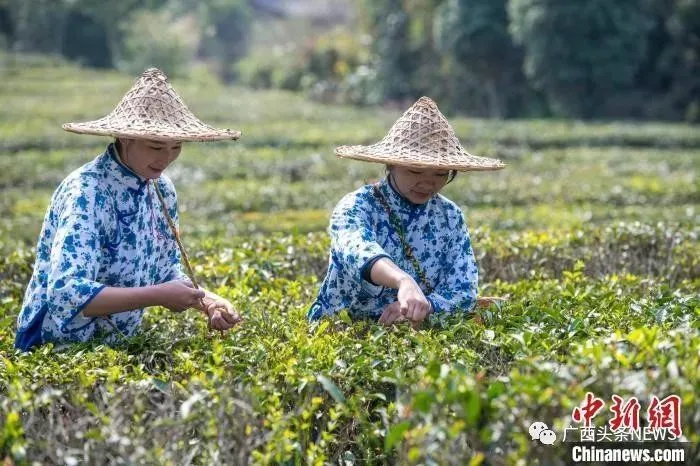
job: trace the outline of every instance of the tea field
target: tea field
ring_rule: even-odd
[[[196,114],[214,125],[239,129],[244,133],[238,142],[188,144],[169,172],[178,190],[182,236],[203,285],[230,299],[245,317],[245,324],[223,336],[208,336],[204,318],[193,310],[179,315],[158,308],[148,311],[142,335],[108,348],[98,342],[57,348],[48,345],[26,355],[13,348],[16,319],[33,264],[33,249],[51,193],[67,174],[103,151],[108,139],[64,133],[61,123],[100,117],[112,109],[134,79],[114,72],[86,70],[43,57],[0,57],[0,458],[6,464],[404,464],[449,465],[564,464],[568,453],[561,439],[588,391],[607,403],[593,423],[601,427],[611,419],[612,394],[639,398],[643,424],[651,397],[680,396],[683,435],[695,460],[700,460],[700,298],[699,191],[700,129],[696,126],[626,122],[585,123],[551,120],[504,122],[456,118],[451,122],[469,151],[502,159],[509,166],[500,172],[461,174],[443,192],[465,211],[481,273],[480,294],[508,296],[508,303],[478,311],[476,316],[435,317],[421,330],[350,321],[346,314],[309,325],[305,316],[326,270],[329,241],[326,230],[330,210],[345,193],[383,175],[383,166],[336,159],[334,145],[378,141],[403,110],[327,106],[291,93],[223,87],[202,71],[173,84]],[[543,421],[558,435],[554,447],[531,440],[528,428],[533,421]]]

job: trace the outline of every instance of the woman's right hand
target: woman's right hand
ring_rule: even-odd
[[[421,322],[427,317],[431,310],[431,306],[420,287],[412,277],[408,276],[401,280],[399,284],[397,299],[400,305],[401,314],[409,320],[415,323]]]
[[[174,280],[156,285],[158,296],[158,304],[169,309],[174,312],[182,312],[197,305],[204,298],[205,294],[203,290],[199,289],[195,289],[193,284],[187,280]]]
[[[431,305],[418,285],[412,277],[407,275],[399,281],[397,300],[397,306],[390,306],[379,319],[379,323],[388,325],[396,321],[400,321],[400,316],[416,324],[421,322],[428,316],[431,311]]]

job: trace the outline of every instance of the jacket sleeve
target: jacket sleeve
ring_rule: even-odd
[[[375,227],[372,222],[371,210],[377,207],[371,203],[370,198],[361,191],[345,196],[332,212],[329,230],[331,241],[331,252],[336,265],[344,275],[353,278],[359,285],[367,269],[367,266],[373,264],[380,257],[390,257],[378,242],[376,236]]]
[[[81,312],[105,286],[96,281],[99,269],[101,249],[99,220],[94,202],[94,193],[86,190],[68,194],[57,208],[57,225],[51,248],[50,263],[47,279],[47,295],[48,311],[41,331],[49,333],[48,338],[55,341],[78,340],[88,339],[91,335],[74,335],[83,330],[91,332],[95,329],[88,328],[95,319],[83,316]]]

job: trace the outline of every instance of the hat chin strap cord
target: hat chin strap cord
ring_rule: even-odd
[[[164,215],[169,226],[172,232],[186,267],[188,276],[191,281],[194,288],[198,290],[200,289],[186,251],[182,243],[177,229],[169,213],[163,196],[158,185],[157,181],[151,179],[151,183],[154,187]],[[207,312],[206,312],[208,319],[208,329],[211,330],[211,315]],[[221,312],[227,312],[222,310]],[[202,306],[204,307],[203,301]]]

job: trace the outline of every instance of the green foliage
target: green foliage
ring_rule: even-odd
[[[343,36],[326,35],[334,40],[329,45],[313,38],[310,46],[294,48],[285,36],[276,46],[260,47],[240,64],[242,82],[258,88],[277,88],[306,91],[306,95],[321,101],[360,104],[389,103],[402,106],[424,94],[435,98],[446,112],[492,117],[571,116],[586,118],[623,117],[685,119],[692,121],[698,115],[694,27],[696,0],[673,1],[607,2],[596,0],[575,3],[518,1],[444,0],[421,2],[406,0],[361,1],[356,8],[357,26],[342,26],[370,48],[349,58],[342,51]],[[269,34],[261,33],[258,41],[267,40]]]
[[[377,57],[375,63],[377,79],[377,84],[380,88],[382,99],[395,99],[404,97],[410,93],[409,78],[412,71],[411,67],[417,65],[411,61],[409,33],[410,33],[410,18],[403,6],[401,0],[386,0],[372,3],[376,5],[372,10],[371,26],[375,40],[373,46]]]
[[[237,464],[563,464],[565,454],[560,444],[547,449],[531,441],[527,428],[535,419],[549,423],[560,436],[571,421],[571,411],[590,390],[609,404],[611,395],[636,396],[644,406],[652,394],[681,396],[683,432],[691,443],[700,440],[697,388],[700,346],[697,220],[700,134],[689,125],[612,123],[583,124],[564,121],[497,121],[451,118],[457,132],[474,153],[501,156],[510,164],[500,173],[460,174],[444,193],[464,208],[481,271],[480,293],[509,297],[507,304],[477,311],[478,319],[462,315],[435,317],[419,331],[403,326],[387,329],[367,321],[352,322],[346,314],[309,324],[305,315],[328,265],[328,211],[343,194],[382,174],[381,166],[335,159],[331,151],[336,144],[376,141],[400,112],[324,105],[284,92],[225,87],[203,73],[173,83],[193,111],[207,121],[244,130],[238,143],[189,144],[169,171],[176,184],[181,208],[181,234],[202,285],[230,299],[245,317],[244,325],[225,335],[208,337],[205,320],[193,310],[176,315],[158,307],[146,313],[142,334],[109,348],[99,341],[56,347],[49,345],[21,355],[12,346],[18,312],[34,260],[33,249],[51,192],[69,172],[96,156],[107,140],[62,133],[60,123],[94,117],[108,111],[132,82],[133,76],[79,69],[44,57],[14,57],[1,69],[0,106],[0,342],[0,456],[16,463]]]
[[[67,14],[68,0],[6,0],[3,9],[9,20],[13,50],[20,52],[50,53],[57,54],[61,52],[61,45]]]
[[[211,27],[211,34],[205,34],[202,51],[204,56],[216,57],[220,64],[220,75],[226,81],[230,81],[235,77],[234,70],[235,63],[247,53],[250,28],[252,17],[248,0],[209,0],[205,2],[197,2],[205,11],[203,25],[204,31]]]
[[[549,0],[365,0],[357,2],[318,2],[337,5],[343,14],[314,14],[320,21],[292,13],[295,3],[256,2],[251,0],[55,0],[1,0],[0,5],[0,48],[14,52],[54,54],[91,67],[116,68],[134,73],[155,62],[180,74],[194,62],[207,64],[225,83],[237,81],[247,86],[300,91],[317,101],[366,105],[386,103],[403,107],[423,94],[435,98],[447,113],[496,118],[570,116],[581,118],[624,118],[699,121],[700,113],[700,60],[697,53],[699,0],[587,0],[576,2]]]
[[[369,58],[368,48],[358,39],[357,35],[341,28],[322,34],[302,45],[289,44],[271,50],[263,49],[252,52],[235,66],[241,84],[258,89],[275,88],[294,91],[302,91],[307,96],[318,101],[338,101],[356,103],[380,103],[379,92],[368,87],[375,84],[373,76],[366,72],[370,70],[365,64]]]
[[[669,98],[674,106],[680,109],[687,121],[700,122],[700,54],[698,54],[698,45],[700,38],[700,0],[677,0],[675,8],[665,24],[670,40],[666,48],[663,52],[663,58],[665,67],[664,71],[671,75],[673,84]]]
[[[460,69],[463,74],[471,75],[482,89],[482,93],[488,96],[489,116],[494,117],[502,117],[508,114],[508,101],[513,99],[515,91],[509,91],[521,84],[516,82],[521,76],[519,72],[521,60],[519,51],[515,49],[508,29],[507,0],[447,0],[442,4],[436,17],[435,34],[439,49],[452,59],[451,65]],[[464,101],[459,95],[451,96],[450,101]],[[451,86],[464,87],[458,81]],[[451,75],[458,77],[460,73],[452,71]]]
[[[129,22],[131,14],[135,12],[139,6],[149,9],[162,3],[162,0],[149,0],[145,2],[141,2],[137,0],[128,0],[117,2],[111,2],[103,0],[65,0],[70,10],[78,12],[82,15],[89,18],[104,31],[105,37],[114,66],[121,61],[124,37],[121,30],[122,27]],[[81,27],[81,25],[72,24],[71,27]],[[96,52],[90,52],[91,55]]]
[[[62,49],[63,54],[69,59],[90,67],[105,68],[111,68],[113,64],[112,52],[104,28],[98,24],[95,18],[86,15],[79,11],[72,10],[68,15]]]
[[[579,2],[560,2],[556,0],[512,0],[509,5],[512,35],[525,52],[524,70],[535,86],[544,91],[555,113],[564,116],[590,116],[595,114],[595,109],[613,92],[630,88],[646,52],[646,43],[640,37],[646,37],[652,26],[652,16],[643,3],[633,0],[611,2],[603,0],[587,0]]]
[[[199,2],[188,0],[127,0],[115,2],[104,0],[60,0],[56,1],[36,0],[6,0],[7,5],[0,5],[0,35],[4,32],[10,48],[18,52],[37,52],[61,54],[90,65],[106,67],[113,66],[133,73],[142,71],[145,66],[161,63],[163,67],[178,75],[191,63],[197,51],[201,57],[216,59],[222,78],[232,79],[232,64],[246,54],[251,22],[251,11],[247,0],[210,0]]]
[[[113,368],[106,382],[90,386],[90,377],[84,375],[74,388],[80,392],[72,392],[64,385],[55,387],[38,385],[9,387],[12,397],[0,397],[1,408],[0,423],[5,425],[0,442],[0,451],[21,462],[25,458],[43,463],[70,464],[86,457],[97,463],[179,464],[195,457],[200,462],[224,462],[228,464],[241,464],[261,442],[265,430],[253,416],[249,401],[241,397],[241,387],[227,385],[213,391],[211,386],[196,382],[187,387],[144,375],[144,379],[127,385],[114,385],[114,378],[120,376],[120,371]],[[13,375],[20,369],[8,361],[8,372]],[[118,365],[112,353],[104,355]]]
[[[153,11],[143,10],[132,14],[130,21],[123,26],[124,44],[121,59],[117,65],[121,69],[133,75],[138,75],[146,69],[154,66],[164,70],[169,77],[175,78],[186,73],[197,49],[197,36],[192,34],[196,24],[194,18],[181,17],[177,18],[169,11],[165,10]]]

